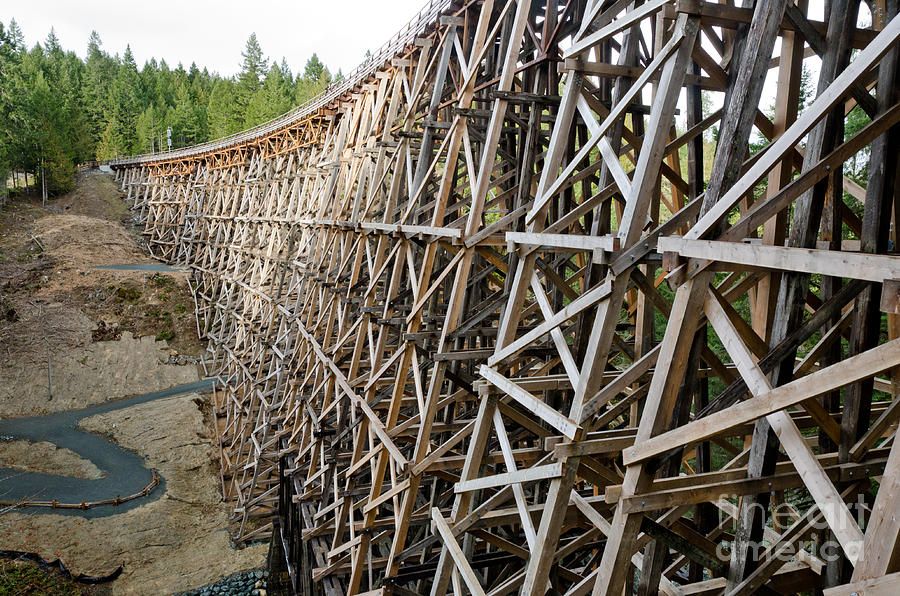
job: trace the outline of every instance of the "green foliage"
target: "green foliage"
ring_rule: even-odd
[[[16,561],[1,561],[0,566],[0,594],[39,594],[49,596],[64,596],[85,594],[89,593],[72,580],[67,579],[58,574],[48,571],[41,570],[36,564]]]
[[[246,109],[245,122],[246,126],[255,126],[287,112],[293,106],[292,92],[294,87],[289,80],[285,78],[280,67],[273,63],[261,87],[251,99]]]
[[[315,53],[308,60],[305,66],[303,76],[298,79],[296,89],[295,101],[298,105],[303,103],[314,97],[326,88],[333,81],[330,73]]]
[[[8,36],[0,28],[0,70],[3,82],[0,94],[0,170],[5,175],[11,169],[29,172],[43,172],[49,192],[53,195],[71,189],[75,162],[84,158],[89,146],[88,134],[78,95],[75,91],[80,80],[78,67],[81,63],[75,55],[63,52],[53,31],[48,37],[46,51],[39,43],[30,51],[25,51],[17,26],[12,21]]]
[[[858,153],[853,156],[849,161],[845,162],[844,169],[845,174],[850,176],[855,182],[865,185],[868,179],[868,167],[870,159],[870,147],[866,146]],[[857,105],[847,114],[844,132],[846,140],[852,137],[872,121],[865,112]]]
[[[268,69],[268,61],[264,56],[255,33],[251,33],[246,43],[246,48],[242,53],[243,59],[241,70],[237,76],[235,100],[242,112],[246,113],[253,99],[260,92],[263,78]]]
[[[315,53],[309,59],[301,75],[295,78],[285,60],[269,62],[254,33],[247,41],[239,74],[227,78],[192,64],[187,71],[180,63],[173,69],[163,60],[150,59],[139,70],[129,45],[122,56],[107,53],[97,32],[91,32],[84,61],[73,52],[63,50],[53,29],[44,43],[27,50],[22,32],[13,19],[7,28],[0,22],[0,179],[5,180],[10,170],[35,173],[39,184],[42,170],[52,195],[70,190],[76,164],[93,159],[103,159],[167,149],[167,129],[171,129],[172,149],[226,136],[275,118],[316,95],[343,75],[334,78]]]
[[[219,138],[237,132],[243,128],[243,117],[237,106],[235,99],[235,84],[230,80],[217,80],[212,87],[207,108],[207,123],[208,133],[211,138]]]

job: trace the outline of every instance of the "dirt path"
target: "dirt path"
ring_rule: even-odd
[[[71,504],[100,502],[117,496],[126,497],[140,493],[153,484],[154,476],[144,465],[143,458],[101,436],[78,429],[82,420],[170,396],[211,390],[211,380],[203,380],[122,400],[105,402],[82,409],[38,416],[0,420],[0,435],[41,444],[52,444],[67,451],[62,453],[47,453],[38,471],[31,471],[27,466],[16,466],[15,453],[0,461],[0,501],[19,502],[55,500],[61,503]],[[100,506],[83,511],[69,511],[73,514],[89,517],[116,515],[158,497],[166,489],[163,476],[148,494],[114,507]],[[100,474],[93,477],[78,477],[65,467],[66,475],[54,474],[52,465],[46,465],[57,457],[70,457],[72,452],[97,468]],[[45,509],[30,506],[26,512],[34,514],[46,513]],[[1,468],[7,460],[15,468]]]
[[[12,513],[0,517],[0,542],[2,548],[40,553],[46,558],[60,557],[73,570],[104,575],[122,564],[123,574],[111,584],[112,594],[158,595],[184,591],[207,584],[233,572],[262,566],[267,546],[261,545],[239,550],[230,546],[225,511],[214,476],[216,464],[210,456],[212,443],[204,433],[204,415],[197,403],[202,399],[196,394],[186,394],[153,401],[87,418],[79,426],[85,431],[108,435],[122,447],[139,453],[147,466],[156,468],[166,480],[165,492],[158,498],[133,509],[107,517],[88,517],[77,515]]]
[[[197,364],[204,348],[197,338],[192,301],[184,273],[151,267],[144,271],[92,268],[127,264],[152,265],[130,225],[130,216],[113,181],[103,174],[81,176],[74,192],[41,209],[39,199],[16,199],[0,211],[0,419],[52,414],[104,404],[69,431],[102,443],[112,440],[145,469],[157,468],[166,481],[156,498],[106,516],[12,513],[0,516],[0,548],[36,552],[47,558],[61,557],[72,570],[101,575],[123,564],[124,572],[111,586],[113,594],[165,594],[197,587],[234,572],[262,565],[265,546],[234,550],[228,540],[226,506],[221,502],[208,396],[193,393],[112,409],[105,402],[169,388],[199,379]],[[71,482],[101,482],[114,477],[109,462],[77,445],[52,445],[53,437],[38,433],[0,446],[0,467],[14,466],[21,474],[69,475]],[[78,477],[98,475],[100,481]]]

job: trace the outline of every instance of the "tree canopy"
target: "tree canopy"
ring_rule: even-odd
[[[90,34],[85,60],[62,47],[52,28],[45,41],[28,49],[21,30],[13,19],[7,27],[0,21],[0,179],[5,180],[11,170],[45,173],[51,195],[70,190],[76,163],[166,149],[166,129],[171,128],[172,148],[195,144],[228,135],[277,117],[316,95],[341,77],[339,71],[335,77],[314,53],[295,78],[283,57],[280,63],[266,57],[254,32],[247,40],[238,74],[227,78],[192,63],[187,71],[180,63],[173,69],[163,60],[150,59],[139,69],[129,45],[121,56],[108,54],[97,31]]]

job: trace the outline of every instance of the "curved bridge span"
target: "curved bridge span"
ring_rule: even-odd
[[[830,0],[825,21],[788,0],[757,0],[744,7],[687,0],[485,0],[432,2],[346,81],[277,120],[216,142],[111,163],[141,220],[151,251],[163,261],[190,268],[202,336],[207,337],[221,386],[216,400],[224,493],[233,504],[237,541],[265,538],[276,525],[298,593],[521,594],[746,594],[828,589],[827,594],[899,589],[900,449],[894,435],[900,412],[900,258],[895,256],[900,107],[897,0]],[[803,64],[817,66],[811,97],[804,97]]]

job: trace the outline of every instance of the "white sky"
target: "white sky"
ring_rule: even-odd
[[[84,57],[90,32],[97,30],[108,53],[122,55],[129,42],[139,69],[152,57],[165,59],[172,69],[181,61],[187,70],[192,62],[226,76],[237,73],[241,62],[241,53],[250,34],[255,31],[266,57],[280,61],[284,56],[295,75],[314,51],[332,72],[342,69],[345,74],[362,62],[366,50],[374,51],[384,43],[425,5],[425,0],[331,0],[323,1],[301,0],[154,0],[138,2],[128,0],[0,0],[0,14],[6,26],[13,17],[22,29],[29,49],[37,42],[43,42],[53,26],[63,48]]]

